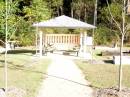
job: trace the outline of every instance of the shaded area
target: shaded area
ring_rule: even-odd
[[[56,50],[58,51],[54,51],[53,54],[63,55],[67,56],[71,56],[78,57],[79,51],[69,50]]]
[[[103,51],[99,54],[97,55],[104,56],[119,56],[120,54],[120,52],[118,51]],[[123,55],[127,56],[125,55],[129,55],[130,57],[130,51],[124,51],[123,54]]]
[[[113,60],[104,60],[105,63],[109,64],[113,64],[114,63]]]
[[[63,0],[63,6],[64,10],[63,8],[63,13],[68,16],[71,16],[71,4],[72,0]]]
[[[35,54],[36,52],[36,50],[29,50],[21,49],[19,50],[10,50],[9,49],[8,54],[15,54],[24,53],[28,53]]]
[[[123,52],[124,55],[126,55],[130,56],[130,50],[128,51]]]
[[[0,63],[3,63],[4,65],[5,60],[0,60]],[[9,62],[8,60],[7,64],[13,64],[13,62]],[[3,68],[5,66],[1,64],[0,67],[1,68]]]
[[[32,60],[28,60],[20,58],[18,59],[17,57],[18,60],[22,61],[22,63],[18,63],[14,61],[10,60],[12,61],[7,61],[8,66],[12,66],[10,65],[20,67],[25,67],[27,63],[28,64],[33,64],[38,61],[36,60],[38,59]],[[0,60],[0,63],[2,63],[0,66],[1,69],[2,67],[3,69],[4,65],[5,60]]]

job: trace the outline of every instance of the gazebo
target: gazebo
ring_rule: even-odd
[[[75,29],[85,29],[85,30],[97,28],[94,26],[89,24],[75,19],[64,15],[61,16],[57,17],[49,20],[37,23],[34,23],[33,26],[39,28],[60,28]],[[86,42],[85,44],[87,36],[86,34],[87,32],[85,31],[83,35],[82,33],[80,34],[81,38],[82,38],[84,34],[84,39],[82,39],[84,40],[80,39],[80,49],[83,49],[84,55],[86,52],[86,45],[85,47]],[[40,37],[39,41],[40,39],[39,44],[39,52],[41,58],[42,55],[42,51],[43,47],[42,42],[42,33],[44,32],[40,31],[39,32],[39,37]]]

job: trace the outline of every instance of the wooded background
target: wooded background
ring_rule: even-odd
[[[19,41],[19,44],[24,46],[29,45],[34,45],[35,37],[35,28],[32,27],[32,24],[36,22],[47,20],[54,17],[62,15],[66,15],[91,24],[95,23],[94,22],[94,16],[95,4],[96,0],[8,0],[8,40],[14,40]],[[97,21],[96,25],[97,27],[96,31],[94,35],[94,40],[96,45],[109,45],[114,44],[119,42],[121,36],[120,32],[114,23],[112,19],[108,10],[108,6],[106,0],[98,0],[97,7]],[[110,5],[111,11],[113,15],[113,16],[117,21],[120,25],[122,21],[122,6],[123,0],[108,0]],[[1,46],[5,40],[5,0],[0,0],[0,40]],[[78,28],[77,30],[69,29],[44,29],[46,33],[75,33],[73,34],[79,33]],[[130,35],[129,30],[130,26],[128,24],[128,32],[125,36],[125,43],[127,46],[130,42]],[[127,9],[126,7],[126,14],[127,12],[126,19],[126,23],[129,24],[130,20],[129,12],[128,14],[127,11],[128,7]],[[88,35],[92,36],[92,31],[88,31]]]

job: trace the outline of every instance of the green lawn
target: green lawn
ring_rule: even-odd
[[[22,89],[26,91],[27,95],[26,97],[35,97],[36,93],[37,94],[39,86],[40,86],[40,82],[46,77],[43,76],[47,69],[47,68],[51,61],[50,59],[37,59],[39,58],[31,60],[32,54],[33,53],[22,53],[20,54],[8,54],[8,59],[7,57],[8,61],[8,87],[17,87]],[[0,55],[0,87],[4,87],[4,67],[3,69],[4,65],[4,55]]]
[[[94,88],[104,88],[108,87],[117,86],[118,80],[118,68],[120,67],[110,64],[102,64],[104,65],[96,64],[89,64],[80,60],[76,60],[75,62],[83,72],[85,74],[85,78],[89,81]],[[130,66],[123,66],[123,86],[130,87]]]

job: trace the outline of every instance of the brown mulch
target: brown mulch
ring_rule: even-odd
[[[96,97],[130,97],[130,89],[128,88],[124,88],[120,91],[118,91],[118,89],[114,87],[110,88],[101,89],[97,90],[96,95]]]

